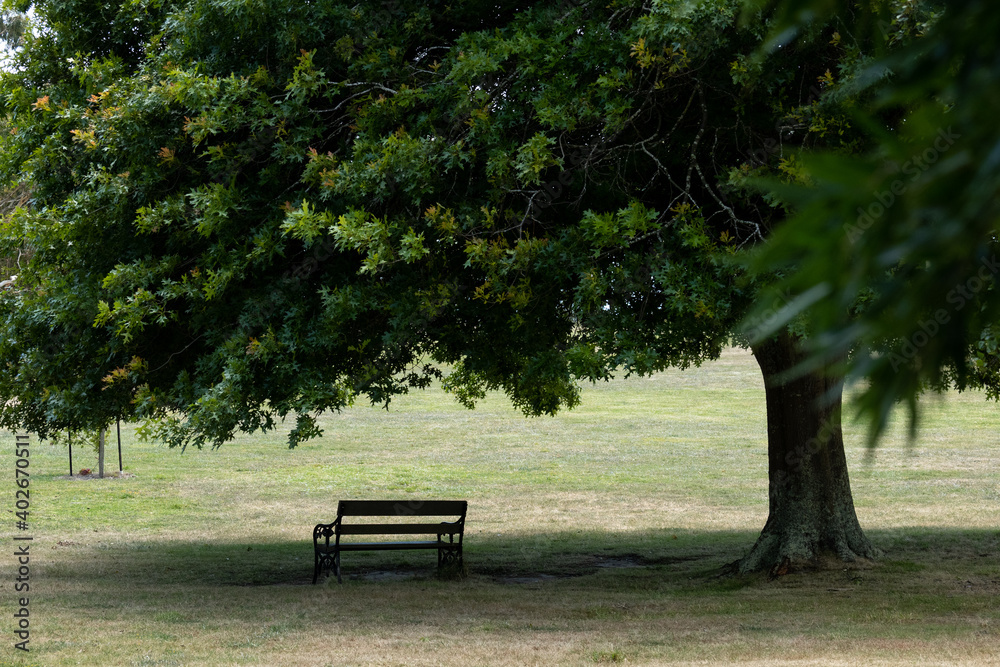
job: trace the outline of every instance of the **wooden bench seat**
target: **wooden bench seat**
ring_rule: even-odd
[[[393,501],[341,500],[338,504],[337,517],[333,523],[316,525],[313,531],[314,553],[314,585],[323,569],[332,569],[341,583],[340,552],[351,551],[430,549],[437,550],[439,568],[445,565],[463,565],[462,550],[467,501],[444,501],[440,500],[420,501],[409,500]],[[412,523],[395,522],[373,523],[359,523],[352,520],[359,517],[415,517],[458,517],[453,521]],[[372,535],[434,535],[433,540],[379,542],[342,540],[342,536],[367,536]]]

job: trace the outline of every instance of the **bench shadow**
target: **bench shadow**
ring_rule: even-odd
[[[570,532],[531,536],[466,535],[465,561],[469,579],[502,584],[522,585],[574,579],[587,586],[616,586],[615,572],[632,576],[643,574],[680,582],[709,582],[718,578],[725,565],[743,556],[755,542],[757,531],[687,531],[666,529],[656,531],[614,532]],[[58,550],[60,566],[47,573],[46,578],[66,578],[81,583],[93,578],[96,586],[104,586],[109,573],[119,582],[144,586],[173,585],[215,586],[311,586],[313,573],[312,541],[308,539],[297,541],[223,543],[149,540],[85,547],[68,540],[44,547]],[[902,527],[889,530],[867,530],[870,539],[887,553],[882,563],[933,563],[944,558],[995,563],[1000,556],[1000,530],[948,528]],[[341,557],[345,580],[376,582],[436,579],[436,554],[432,551],[401,551],[393,552],[352,552]]]

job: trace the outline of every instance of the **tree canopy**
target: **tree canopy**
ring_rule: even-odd
[[[2,166],[9,183],[31,183],[33,204],[5,221],[6,244],[29,242],[36,253],[3,306],[5,376],[3,421],[45,433],[65,427],[96,427],[116,416],[157,418],[161,435],[176,444],[226,441],[238,429],[270,428],[278,416],[300,415],[291,443],[316,432],[309,414],[346,405],[359,394],[381,403],[440,374],[431,361],[449,365],[446,385],[467,403],[489,388],[501,388],[528,413],[549,413],[578,399],[574,380],[695,363],[717,354],[756,289],[724,257],[767,236],[776,210],[742,185],[752,154],[769,156],[775,142],[824,143],[837,134],[808,128],[775,138],[776,121],[806,102],[842,49],[825,38],[778,54],[767,69],[751,62],[764,30],[759,23],[737,30],[738,3],[718,1],[687,8],[540,3],[526,9],[489,3],[253,4],[201,0],[142,12],[125,4],[103,20],[74,21],[86,8],[64,3],[38,5],[47,29],[29,34],[15,71],[5,75],[9,116]],[[105,21],[129,21],[135,29],[110,35]]]
[[[26,33],[13,71],[4,74],[7,110],[2,169],[9,186],[30,187],[31,204],[3,222],[4,251],[30,245],[35,254],[2,301],[5,405],[0,420],[44,433],[64,428],[95,428],[118,416],[150,418],[172,444],[223,442],[236,431],[271,427],[277,417],[300,415],[291,443],[317,433],[309,414],[346,405],[362,394],[379,403],[447,372],[446,385],[468,404],[489,388],[501,388],[528,414],[548,413],[577,401],[576,380],[697,363],[718,353],[778,263],[782,306],[751,321],[750,336],[773,330],[810,304],[809,339],[828,361],[856,348],[856,368],[876,380],[868,402],[878,410],[930,383],[991,381],[994,347],[988,209],[995,195],[983,119],[995,88],[972,83],[995,65],[958,26],[989,30],[990,8],[971,1],[944,13],[904,3],[895,15],[788,1],[771,23],[766,14],[723,0],[698,3],[488,3],[249,3],[201,1],[150,5],[41,2],[33,10],[40,29]],[[767,239],[762,272],[752,277],[727,259]],[[982,240],[973,252],[956,240],[932,258],[946,232],[964,240],[973,228]],[[950,214],[960,184],[968,226]],[[761,175],[771,179],[763,194],[752,186]]]

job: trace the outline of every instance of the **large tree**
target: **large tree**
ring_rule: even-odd
[[[1,165],[9,182],[31,184],[32,205],[4,221],[4,243],[30,242],[36,254],[0,304],[3,332],[0,422],[46,434],[62,428],[98,428],[117,416],[146,419],[152,432],[175,445],[223,443],[238,430],[268,429],[288,414],[298,415],[290,444],[318,433],[313,414],[347,405],[358,395],[383,403],[448,371],[444,385],[470,406],[488,389],[501,389],[528,414],[550,413],[579,401],[575,381],[694,364],[718,356],[768,279],[747,275],[735,260],[740,251],[762,244],[785,216],[783,202],[747,188],[752,176],[769,173],[789,182],[803,177],[791,148],[857,151],[860,141],[842,110],[862,94],[824,95],[863,58],[863,47],[831,22],[762,61],[755,57],[767,31],[759,15],[738,27],[738,3],[536,3],[528,9],[495,2],[310,3],[195,0],[141,15],[130,33],[111,37],[94,21],[73,22],[76,4],[39,5],[47,29],[29,34],[18,68],[4,77],[9,113]],[[758,543],[739,566],[743,571],[771,568],[831,552],[844,559],[875,556],[854,513],[840,426],[840,378],[821,367],[790,383],[786,372],[800,364],[804,329],[789,326],[752,344],[767,386],[770,516]],[[102,7],[120,18],[130,5]]]

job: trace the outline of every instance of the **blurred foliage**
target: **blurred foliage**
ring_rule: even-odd
[[[881,433],[896,403],[907,402],[914,427],[918,416],[916,397],[926,389],[984,387],[992,398],[998,398],[996,330],[1000,308],[996,279],[1000,266],[997,254],[998,189],[1000,185],[1000,138],[994,113],[1000,106],[1000,58],[994,41],[1000,32],[1000,6],[986,1],[858,3],[836,0],[791,0],[768,4],[777,21],[770,48],[787,48],[815,22],[836,15],[847,23],[852,34],[869,37],[873,47],[845,85],[870,92],[852,111],[852,122],[867,136],[866,149],[855,152],[819,152],[800,157],[808,185],[764,181],[764,188],[788,202],[794,214],[778,229],[755,262],[758,269],[785,271],[786,278],[777,289],[790,296],[791,306],[773,324],[780,327],[789,317],[805,314],[811,326],[812,361],[819,364],[853,350],[849,371],[862,382],[859,407],[872,426],[872,441]]]

